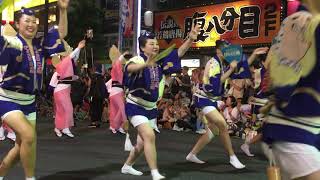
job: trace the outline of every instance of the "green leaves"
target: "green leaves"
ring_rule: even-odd
[[[155,61],[158,61],[163,58],[167,56],[175,49],[176,45],[177,44],[175,44],[171,45],[171,46],[160,53],[155,57]]]

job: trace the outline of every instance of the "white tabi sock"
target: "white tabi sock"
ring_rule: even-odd
[[[237,155],[234,155],[230,156],[230,164],[236,168],[237,169],[241,169],[245,168],[245,165],[244,165],[240,162],[236,156]]]
[[[36,178],[34,177],[29,177],[31,178],[26,177],[26,180],[36,180]]]
[[[204,164],[205,162],[197,158],[197,156],[195,154],[189,153],[186,158],[186,160],[194,163],[200,164]]]
[[[139,176],[141,176],[143,173],[134,169],[133,167],[126,164],[124,164],[121,170],[121,173],[125,174],[129,174]]]
[[[159,180],[164,179],[166,178],[159,173],[158,169],[154,169],[150,171],[152,172],[151,173],[153,180]]]

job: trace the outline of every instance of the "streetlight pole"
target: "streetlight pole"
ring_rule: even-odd
[[[48,34],[48,22],[49,6],[49,0],[45,0],[45,4],[44,17],[45,15],[44,22],[45,20],[44,25],[44,38],[45,40]],[[47,62],[45,58],[43,66],[44,69],[43,72],[43,83],[46,89],[47,89],[47,83],[46,81],[47,77],[46,79],[47,71]]]
[[[140,54],[138,39],[140,35],[141,27],[141,1],[143,0],[136,0],[138,1],[134,1],[134,7],[135,5],[134,11],[135,9],[134,16],[135,14],[134,21],[134,31],[133,42],[134,40],[133,45],[133,52],[137,53],[138,56]]]

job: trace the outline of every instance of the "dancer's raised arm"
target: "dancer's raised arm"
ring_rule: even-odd
[[[60,38],[62,39],[66,37],[68,33],[68,22],[67,13],[67,9],[69,5],[69,1],[71,0],[59,0],[58,3],[59,8],[60,12],[59,19],[59,25],[58,29]]]
[[[194,41],[196,40],[198,35],[200,31],[200,25],[196,24],[198,25],[193,26],[188,36],[188,39],[182,44],[178,50],[178,56],[180,57],[184,56],[184,55],[188,50],[191,46]]]

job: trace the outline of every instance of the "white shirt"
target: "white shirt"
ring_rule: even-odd
[[[111,96],[112,96],[117,94],[123,92],[123,89],[119,87],[112,87],[112,79],[111,79],[106,83],[105,84],[106,86],[110,97]]]
[[[58,74],[59,73],[55,72],[52,77],[50,82],[50,86],[55,87],[54,92],[57,92],[68,88],[71,87],[71,84],[58,84],[59,80],[58,79]]]

